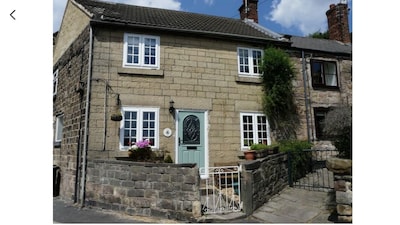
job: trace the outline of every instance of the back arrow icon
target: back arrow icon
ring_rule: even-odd
[[[15,20],[15,19],[12,14],[17,10],[13,10],[10,14],[11,17]]]

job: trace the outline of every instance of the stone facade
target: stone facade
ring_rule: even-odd
[[[119,108],[116,104],[116,97],[110,93],[106,96],[104,80],[119,96],[122,106],[138,106],[159,108],[159,149],[169,152],[174,159],[175,155],[175,133],[170,137],[163,137],[162,132],[166,127],[175,130],[175,121],[169,112],[169,101],[173,99],[175,108],[182,109],[209,110],[208,134],[210,150],[208,159],[211,166],[218,162],[235,162],[242,153],[240,147],[240,112],[247,111],[262,112],[261,103],[261,87],[258,79],[253,79],[254,83],[241,82],[238,75],[237,60],[237,47],[251,47],[247,42],[237,43],[221,40],[179,36],[162,33],[147,32],[148,35],[160,36],[160,71],[152,71],[141,69],[122,68],[123,39],[124,32],[140,32],[135,30],[101,29],[94,28],[93,64],[91,106],[91,119],[89,127],[91,134],[89,138],[89,158],[112,158],[116,156],[125,156],[127,152],[119,150],[119,131],[120,123],[112,121],[108,117]]]
[[[61,143],[53,148],[53,164],[59,166],[61,170],[61,186],[60,195],[64,196],[68,199],[74,199],[76,196],[76,187],[78,180],[78,168],[80,165],[80,156],[82,149],[82,144],[86,98],[86,93],[77,90],[77,84],[82,84],[82,87],[85,87],[88,71],[89,53],[89,28],[87,27],[77,38],[65,52],[61,58],[54,64],[54,70],[58,70],[57,94],[53,97],[54,132],[56,124],[55,120],[58,115],[63,115],[63,134]]]

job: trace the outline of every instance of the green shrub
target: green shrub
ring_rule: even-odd
[[[328,112],[323,123],[323,131],[326,136],[331,140],[332,140],[339,153],[339,157],[343,158],[352,159],[352,110],[351,106],[339,106]]]
[[[286,140],[280,142],[279,148],[281,152],[287,152],[289,156],[289,169],[290,175],[289,180],[294,181],[299,179],[303,177],[312,170],[311,157],[311,152],[304,151],[302,150],[311,149],[312,144],[307,141],[297,140]]]
[[[292,62],[288,54],[281,49],[272,47],[265,49],[261,66],[262,76],[262,85],[264,94],[262,99],[263,101],[263,110],[267,117],[271,128],[275,133],[277,140],[283,140],[297,137],[295,132],[299,122],[296,104],[294,100],[293,80],[295,79],[295,70]]]

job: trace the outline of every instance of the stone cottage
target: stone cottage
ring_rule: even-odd
[[[150,139],[152,149],[171,156],[175,164],[196,163],[198,167],[209,167],[221,163],[236,163],[251,143],[265,142],[269,144],[273,141],[268,123],[268,118],[263,114],[261,105],[260,62],[265,46],[271,45],[286,49],[290,54],[297,69],[296,100],[301,118],[301,127],[298,131],[298,139],[323,140],[320,131],[320,122],[329,108],[344,103],[351,103],[351,45],[336,41],[296,37],[278,34],[258,24],[257,6],[258,0],[250,0],[240,7],[241,19],[235,19],[192,13],[89,0],[68,0],[62,23],[54,44],[53,69],[53,94],[54,136],[53,163],[61,168],[62,174],[60,194],[64,198],[77,200],[84,197],[81,187],[85,180],[85,167],[90,160],[109,159],[126,156],[131,144],[144,139]],[[118,112],[123,116],[121,121],[111,120]]]

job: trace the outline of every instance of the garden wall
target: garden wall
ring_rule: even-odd
[[[246,215],[250,215],[258,208],[266,202],[274,195],[278,193],[285,188],[288,184],[287,153],[279,153],[270,155],[264,158],[248,161],[241,162],[242,168],[242,180],[241,193],[243,204],[243,210]]]
[[[149,216],[163,218],[182,220],[188,221],[201,216],[201,208],[199,187],[200,183],[199,168],[194,164],[151,163],[111,160],[90,160],[87,165],[86,199],[85,199],[86,205],[101,208],[118,211],[131,215]]]

